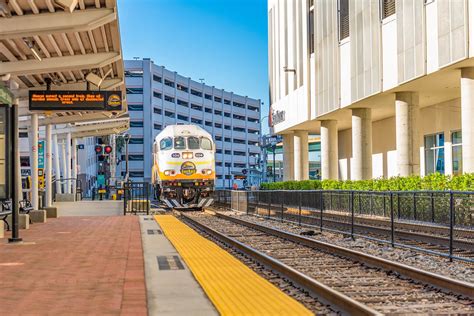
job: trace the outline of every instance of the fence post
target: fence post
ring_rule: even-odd
[[[369,196],[370,212],[371,215],[373,215],[373,192],[371,191],[368,192]]]
[[[284,193],[286,192],[281,192],[280,196],[281,200],[281,222],[283,222],[284,217],[283,213],[284,215]]]
[[[259,204],[260,194],[260,190],[258,190],[257,193],[256,200],[257,198],[256,205],[256,215],[259,215],[259,206],[260,202]]]
[[[270,212],[271,206],[272,195],[272,191],[269,191],[268,204],[268,210],[267,217],[270,218],[271,216]]]
[[[361,197],[361,191],[359,191],[358,194],[359,211],[359,214],[362,214],[362,210]]]
[[[431,217],[433,224],[435,221],[435,207],[434,198],[434,194],[432,191],[431,196]]]
[[[302,191],[299,191],[299,210],[298,223],[300,227],[301,225],[301,207]]]
[[[333,210],[332,203],[332,190],[328,192],[330,192],[330,204],[329,209]]]
[[[323,229],[323,213],[324,203],[323,194],[323,190],[321,190],[320,193],[320,230],[322,233]]]
[[[249,212],[249,196],[252,191],[248,191],[247,193],[246,191],[246,213],[248,216]]]
[[[354,241],[355,240],[354,237],[354,191],[351,191],[350,197],[350,201],[351,217],[351,237]]]
[[[413,195],[413,200],[414,216],[414,220],[417,220],[417,216],[416,201],[416,192],[414,192]]]
[[[393,199],[393,194],[394,193],[390,192],[390,201],[391,207],[390,205],[391,215],[391,244],[393,248],[394,246],[394,216]]]
[[[398,192],[397,195],[397,208],[398,214],[398,218],[399,220],[401,216],[400,203],[400,192]]]
[[[383,199],[383,216],[386,217],[386,194],[384,193],[382,193]]]
[[[454,198],[453,193],[454,192],[450,191],[450,226],[449,245],[449,256],[451,263],[453,260],[453,243],[454,235],[453,237],[454,229]]]

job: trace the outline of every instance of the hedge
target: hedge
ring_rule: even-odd
[[[474,173],[455,176],[443,175],[438,173],[434,173],[423,177],[418,176],[383,178],[367,180],[360,180],[356,181],[348,180],[343,181],[337,180],[313,180],[289,181],[270,183],[261,183],[261,189],[268,190],[316,190],[320,189],[327,190],[350,190],[373,191],[410,191],[427,190],[442,191],[446,190],[463,191],[474,191]]]

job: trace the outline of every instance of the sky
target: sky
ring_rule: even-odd
[[[267,35],[267,0],[118,0],[118,9],[124,59],[131,59],[135,57],[150,58],[157,64],[197,81],[203,77],[206,84],[242,95],[262,100],[265,104],[262,108],[262,118],[268,114]]]

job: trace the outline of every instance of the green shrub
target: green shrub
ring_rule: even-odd
[[[341,181],[337,180],[315,180],[289,181],[270,183],[262,183],[261,188],[265,190],[316,190],[320,189],[327,190],[347,190],[370,191],[410,191],[427,190],[442,191],[446,190],[465,191],[474,191],[474,173],[455,176],[449,176],[435,173],[422,177],[418,176],[400,177],[394,177],[386,179],[382,178],[367,180],[354,181],[350,180]]]

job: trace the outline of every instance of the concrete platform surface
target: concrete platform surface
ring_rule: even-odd
[[[52,206],[57,207],[58,217],[65,216],[118,216],[123,215],[123,201],[117,200],[119,201],[107,200],[99,201],[81,200],[83,201],[69,202],[57,202]]]
[[[142,234],[142,240],[144,252],[146,282],[148,306],[148,315],[155,315],[172,316],[183,315],[189,316],[192,315],[219,315],[214,307],[176,250],[169,241],[163,234],[157,223],[152,216],[140,216],[140,223]]]
[[[29,230],[20,232],[25,242],[17,245],[7,244],[7,238],[0,239],[0,315],[147,315],[144,264],[139,221],[138,217],[132,216],[118,217],[68,217],[49,219],[47,223],[32,225]],[[6,237],[10,237],[10,232],[6,232]]]

